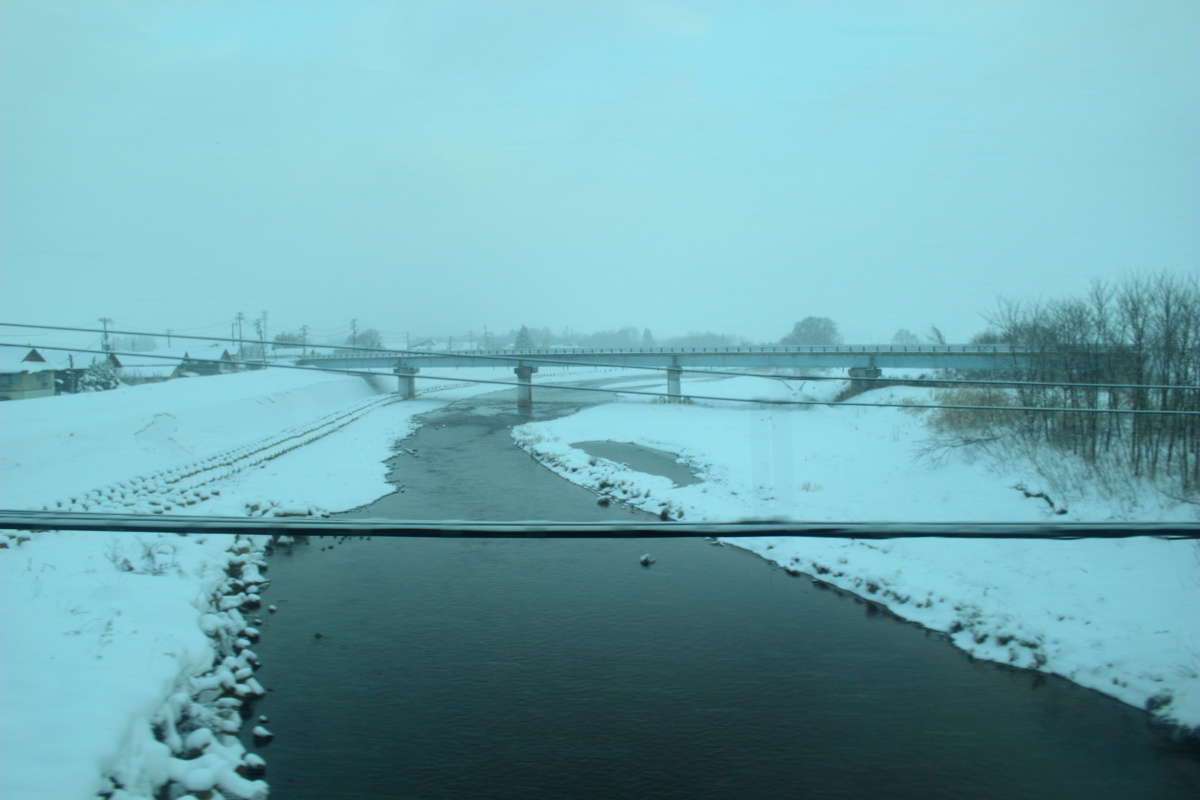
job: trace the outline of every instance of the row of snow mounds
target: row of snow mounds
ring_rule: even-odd
[[[44,506],[41,510],[92,512],[126,512],[152,514],[178,513],[222,494],[218,484],[244,471],[255,468],[338,431],[376,409],[403,400],[394,393],[372,397],[300,425],[287,428],[272,435],[195,460],[113,482],[108,485],[64,497]],[[247,516],[328,516],[328,511],[319,507],[281,502],[275,499],[246,500],[243,507]],[[462,387],[462,383],[429,386],[418,393],[423,395]]]
[[[364,400],[301,425],[291,427],[267,437],[196,460],[114,482],[109,485],[59,499],[41,510],[107,512],[124,512],[161,514],[180,511],[220,495],[221,490],[215,486],[239,473],[259,466],[336,432],[378,408],[402,401],[397,395],[388,394]],[[327,516],[329,512],[318,507],[281,504],[276,500],[268,499],[261,501],[246,501],[244,510],[248,516]],[[454,388],[461,388],[462,384],[448,384],[429,387],[418,393],[423,395]]]
[[[126,512],[160,514],[176,511],[204,502],[221,493],[216,485],[244,471],[255,468],[342,429],[373,410],[397,401],[396,396],[386,395],[357,403],[349,408],[326,415],[303,425],[285,429],[271,436],[197,460],[154,472],[126,479],[80,494],[61,499],[42,510],[97,512]],[[260,516],[274,513],[281,516],[327,515],[323,510],[313,507],[300,508],[284,507],[268,503],[248,503],[247,514]]]
[[[201,630],[211,639],[216,658],[205,674],[184,673],[153,717],[135,724],[120,747],[108,776],[109,788],[101,796],[118,800],[148,800],[160,797],[193,797],[199,800],[259,800],[267,796],[267,784],[260,780],[266,761],[244,749],[237,735],[255,700],[265,692],[253,675],[259,659],[251,648],[259,633],[243,614],[260,605],[266,567],[262,554],[253,550],[249,540],[236,539],[224,567],[227,576],[216,593],[202,600]],[[51,505],[56,509],[99,512],[174,513],[221,495],[220,483],[336,432],[377,409],[400,399],[394,395],[377,395],[249,443],[64,498]],[[321,508],[285,505],[271,500],[246,503],[246,514],[284,516],[326,514]],[[156,569],[160,554],[153,549],[148,565],[116,564],[119,570],[134,572]],[[255,729],[256,741],[270,739],[270,732],[260,724]]]
[[[164,797],[216,800],[266,800],[270,786],[262,779],[266,763],[260,756],[247,752],[237,735],[252,712],[252,703],[266,692],[253,675],[260,661],[250,646],[260,634],[243,614],[260,606],[260,593],[269,583],[262,573],[267,567],[262,551],[256,550],[249,539],[238,536],[228,552],[225,579],[210,600],[213,610],[203,616],[200,624],[212,642],[215,653],[213,664],[205,674],[182,677],[180,686],[166,700],[134,744],[135,753],[128,753],[108,778],[111,788],[100,795],[113,800],[149,800]],[[254,735],[261,742],[272,737],[261,716]]]

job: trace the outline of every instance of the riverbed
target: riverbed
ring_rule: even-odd
[[[789,574],[744,551],[699,540],[525,541],[352,539],[311,541],[272,557],[270,601],[280,608],[264,625],[259,679],[271,691],[255,712],[267,714],[277,738],[262,750],[276,797],[828,797],[1192,798],[1200,791],[1200,764],[1150,725],[1146,713],[1059,679],[969,659],[939,635],[897,620],[872,604]],[[513,411],[511,392],[500,392],[430,412],[419,431],[399,444],[389,477],[397,491],[352,514],[415,519],[628,520],[648,517],[559,479],[512,444],[509,426],[531,419]],[[577,394],[539,388],[535,419],[567,414],[583,405]],[[644,551],[657,559],[648,569],[638,562]]]

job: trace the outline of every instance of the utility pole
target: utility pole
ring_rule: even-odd
[[[102,350],[109,352],[112,350],[109,337],[108,329],[109,325],[113,322],[112,318],[106,317],[102,317],[98,319],[102,323],[104,331],[102,338]]]
[[[261,343],[257,346],[260,354],[260,358],[265,362],[266,353],[265,348],[264,321],[262,318],[255,320],[255,326],[258,338]]]
[[[171,342],[171,337],[174,329],[167,329],[166,334],[168,345],[168,349],[170,349],[172,345]]]
[[[243,325],[245,317],[244,312],[238,311],[235,317],[238,356],[239,362],[243,357],[243,351],[244,347],[243,340]]]
[[[268,312],[264,309],[261,313],[261,327],[260,338],[263,343],[262,345],[264,357],[266,352],[266,341],[268,337]]]
[[[309,329],[308,325],[301,325],[301,333],[302,355],[307,355],[307,341]]]
[[[351,328],[352,332],[351,337],[351,346],[356,346],[358,342],[357,319],[351,319]]]

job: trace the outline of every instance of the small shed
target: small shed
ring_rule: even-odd
[[[47,348],[40,350],[33,348],[31,354],[54,369],[55,373],[55,394],[74,393],[80,391],[80,383],[88,368],[97,363],[106,362],[119,372],[123,362],[114,353],[100,354],[95,352],[60,349],[51,350]]]
[[[12,400],[51,396],[56,393],[56,367],[45,359],[35,348],[25,349],[0,347],[0,400]]]
[[[197,357],[185,352],[181,361],[172,373],[172,377],[199,376],[221,374],[236,371],[239,367],[239,363],[236,358],[231,355],[227,349],[223,349],[219,355],[202,352]]]

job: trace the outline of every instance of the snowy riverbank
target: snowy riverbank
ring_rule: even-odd
[[[238,706],[262,690],[253,679],[254,614],[265,580],[260,541],[222,536],[49,533],[32,536],[0,535],[0,645],[6,668],[0,691],[0,795],[16,797],[88,797],[107,790],[118,800],[149,797],[168,779],[182,786],[217,786],[226,797],[262,797],[261,763],[237,741]],[[393,403],[391,379],[381,376],[376,386],[358,378],[275,370],[192,379],[0,405],[0,507],[220,514],[317,514],[357,507],[391,491],[382,463],[419,414],[498,387],[419,379],[417,400]],[[1195,725],[1200,641],[1193,615],[1200,568],[1188,543],[1126,542],[964,543],[761,540],[738,544],[889,606],[899,615],[952,634],[957,644],[983,657],[1053,671],[1141,706],[1152,699],[1168,717]],[[1014,465],[1003,475],[959,459],[914,469],[912,456],[923,434],[913,412],[816,407],[808,411],[719,404],[663,405],[646,398],[594,407],[570,417],[517,429],[518,440],[566,477],[656,511],[664,506],[688,519],[794,514],[811,519],[1041,519],[1046,505],[1007,488],[1016,480],[1037,481]],[[688,488],[587,457],[570,442],[616,438],[680,452],[706,480]],[[720,396],[793,397],[791,383],[739,378],[691,383],[695,392]],[[1071,519],[1102,518],[1111,511],[1094,499],[1069,498]],[[613,371],[539,372],[538,383],[615,376]],[[841,386],[832,381],[801,390],[824,401]],[[464,370],[459,375],[511,380],[511,370]],[[630,373],[628,385],[661,389],[659,377]],[[1163,508],[1144,516],[1182,518],[1187,510]],[[891,389],[889,396],[912,396],[917,390]]]
[[[26,537],[6,536],[0,562],[0,646],[6,654],[7,678],[0,686],[0,748],[6,797],[90,797],[107,790],[119,798],[150,797],[167,778],[195,788],[218,785],[228,797],[264,797],[267,784],[238,775],[252,772],[237,737],[234,703],[253,694],[253,652],[235,645],[248,626],[237,594],[262,575],[244,568],[259,544],[224,536],[45,533]],[[182,380],[104,392],[6,404],[1,410],[4,458],[0,463],[0,505],[7,508],[242,513],[248,504],[271,503],[331,509],[366,501],[386,490],[379,465],[392,438],[406,434],[411,417],[434,403],[391,404],[361,379],[274,371]],[[165,734],[185,711],[191,720],[175,739]]]
[[[1092,493],[1059,494],[1054,501],[1068,513],[1056,516],[1045,501],[1012,488],[1020,483],[1035,493],[1044,483],[1030,464],[1013,461],[999,466],[960,448],[930,459],[922,413],[911,410],[838,407],[763,408],[708,401],[689,405],[668,405],[632,400],[590,408],[564,419],[526,424],[513,430],[516,441],[560,476],[649,511],[694,521],[781,518],[811,520],[1040,521],[1138,519],[1195,521],[1195,508],[1159,498],[1149,491],[1134,501],[1111,502]],[[1200,552],[1194,542],[1147,539],[1092,541],[891,540],[875,542],[829,539],[761,538],[730,540],[789,569],[808,574],[885,606],[899,616],[948,634],[957,646],[980,658],[1055,673],[1189,727],[1200,726],[1200,618],[1190,611],[1200,603]],[[704,480],[681,488],[664,477],[637,472],[612,461],[590,457],[571,443],[597,440],[623,441],[674,452]],[[693,386],[698,395],[828,399],[834,383],[805,387],[750,377]],[[865,393],[855,401],[930,401],[930,390],[897,386]]]
[[[251,610],[264,583],[259,552],[263,542],[216,535],[45,533],[0,538],[0,651],[5,654],[5,679],[0,686],[0,795],[7,797],[91,797],[109,790],[117,800],[149,797],[168,778],[183,786],[218,786],[227,797],[259,797],[266,783],[247,779],[259,766],[233,735],[237,701],[254,696]],[[417,390],[430,398],[395,403],[393,378],[365,379],[310,372],[266,370],[0,404],[0,507],[215,514],[319,514],[361,506],[391,491],[384,465],[394,443],[415,428],[415,416],[459,399],[501,387],[421,379]],[[511,369],[439,370],[448,375],[512,380]],[[604,376],[591,369],[572,373],[554,367],[539,375],[540,382]]]

